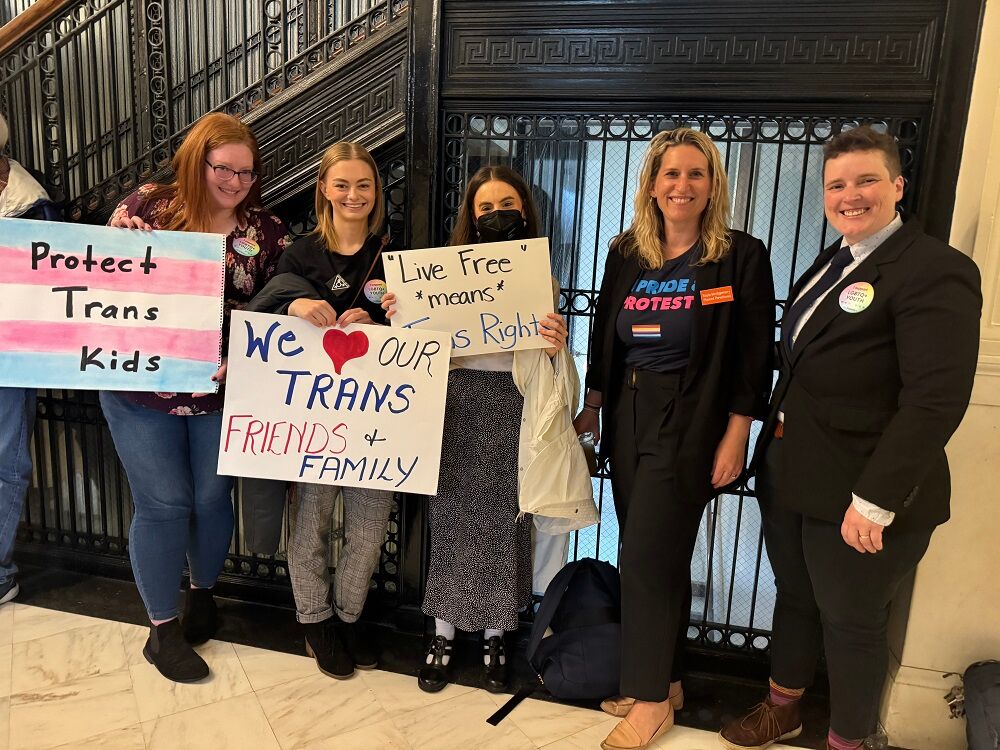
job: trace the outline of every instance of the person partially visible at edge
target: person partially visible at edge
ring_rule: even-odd
[[[142,654],[167,678],[181,683],[199,680],[210,673],[206,662],[191,648],[214,637],[219,622],[213,589],[230,547],[234,523],[232,498],[234,478],[217,474],[224,391],[216,393],[155,393],[102,391],[99,398],[117,450],[127,474],[135,508],[129,534],[129,550],[133,572],[152,625]],[[261,207],[260,182],[261,161],[256,139],[248,127],[232,116],[212,112],[196,121],[173,157],[173,183],[142,185],[115,209],[108,225],[135,230],[167,230],[217,233],[226,237],[223,339],[227,339],[230,311],[243,307],[274,273],[286,243],[286,227],[278,217]],[[178,620],[178,592],[186,561],[190,570],[190,587],[185,598],[183,623]],[[226,360],[211,380],[225,383]]]
[[[296,240],[279,260],[278,274],[251,304],[255,310],[296,316],[320,328],[353,324],[385,324],[385,314],[380,305],[385,288],[382,254],[389,237],[382,234],[385,215],[382,181],[373,158],[362,145],[344,141],[329,147],[321,159],[315,189],[316,230]],[[306,648],[323,674],[339,679],[350,678],[357,669],[375,669],[380,655],[359,620],[368,595],[371,577],[378,564],[395,496],[392,491],[299,482],[296,489],[297,510],[288,548],[289,572],[296,605],[296,619],[302,626]],[[338,491],[343,497],[344,538],[332,581],[329,572],[331,522]]]
[[[598,522],[586,460],[570,423],[580,384],[575,366],[566,348],[567,329],[563,316],[550,312],[538,324],[549,348],[451,357],[438,493],[429,499],[430,560],[422,609],[436,624],[417,677],[420,689],[436,693],[449,683],[455,631],[482,632],[482,687],[491,692],[502,692],[507,684],[507,657],[503,635],[518,628],[518,614],[530,604],[532,591],[532,528],[538,538],[559,545],[567,531]],[[504,166],[484,166],[471,175],[449,243],[454,246],[538,237],[537,211],[528,186],[518,172]],[[390,289],[382,303],[392,313],[396,298]]]
[[[18,570],[13,558],[15,539],[32,470],[29,442],[36,414],[36,392],[34,388],[0,387],[0,605],[12,600],[20,593],[16,577]],[[6,119],[0,114],[0,217],[34,219],[55,221],[61,218],[59,209],[50,199],[48,193],[30,173],[16,161],[2,153],[8,142],[8,125]]]
[[[751,422],[764,416],[771,381],[774,326],[774,290],[767,248],[761,241],[731,227],[727,178],[719,152],[707,135],[682,127],[654,135],[642,165],[632,225],[611,242],[597,303],[584,407],[575,421],[578,432],[594,433],[608,458],[621,539],[622,621],[621,695],[602,702],[603,710],[622,719],[601,746],[607,750],[643,748],[672,727],[675,713],[683,705],[682,659],[691,612],[690,564],[704,509],[711,497],[740,482]]]
[[[729,750],[758,749],[798,735],[802,729],[800,698],[813,681],[821,647],[825,652],[830,688],[830,722],[825,747],[834,750],[857,750],[875,730],[888,663],[887,621],[892,597],[923,556],[936,527],[949,518],[950,479],[944,447],[961,421],[970,398],[977,361],[981,299],[979,272],[972,259],[925,233],[916,219],[902,217],[896,207],[904,189],[899,152],[892,137],[864,126],[835,135],[824,147],[823,190],[826,221],[843,236],[824,250],[791,289],[780,329],[780,374],[754,455],[765,545],[778,587],[772,628],[770,690],[765,700],[721,730],[720,741]]]

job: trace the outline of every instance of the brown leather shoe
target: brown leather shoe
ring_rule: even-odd
[[[763,750],[776,742],[797,737],[802,731],[799,703],[797,701],[781,706],[772,705],[768,699],[753,708],[748,714],[727,724],[719,734],[720,743],[730,750]]]

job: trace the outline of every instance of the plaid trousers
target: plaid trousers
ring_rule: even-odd
[[[288,549],[289,573],[296,605],[296,617],[299,623],[318,623],[330,618],[335,612],[343,622],[355,622],[359,617],[367,596],[371,577],[378,564],[393,503],[393,492],[361,488],[302,483],[297,486],[297,511]],[[343,493],[344,521],[344,542],[335,568],[332,591],[329,568],[331,523],[338,491]]]

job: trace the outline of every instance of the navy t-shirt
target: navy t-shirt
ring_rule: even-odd
[[[626,366],[663,373],[683,370],[689,361],[692,324],[695,305],[695,267],[690,264],[699,256],[697,244],[681,256],[667,261],[660,269],[643,271],[634,283],[618,314],[616,324],[617,335],[626,345]]]

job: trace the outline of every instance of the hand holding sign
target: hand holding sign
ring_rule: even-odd
[[[389,311],[392,326],[446,331],[451,334],[455,355],[464,355],[562,346],[565,341],[561,319],[553,319],[550,325],[541,322],[553,310],[548,239],[534,239],[387,253],[383,255],[388,292],[383,299],[383,308]]]

